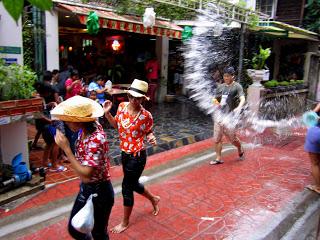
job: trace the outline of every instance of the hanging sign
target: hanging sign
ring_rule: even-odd
[[[0,53],[11,54],[21,54],[21,47],[5,46],[0,46]]]

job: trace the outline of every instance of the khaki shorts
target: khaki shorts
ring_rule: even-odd
[[[228,138],[230,142],[234,142],[237,138],[236,135],[236,131],[233,129],[229,129],[224,126],[221,124],[217,122],[215,122],[214,125],[214,133],[213,137],[215,142],[221,142],[223,135],[224,135]]]

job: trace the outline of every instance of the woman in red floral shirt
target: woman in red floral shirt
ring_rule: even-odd
[[[110,238],[105,230],[108,224],[108,220],[114,203],[114,193],[112,185],[110,181],[110,161],[108,155],[109,150],[105,132],[96,119],[104,114],[103,108],[96,102],[90,99],[79,96],[75,96],[61,103],[51,111],[51,117],[64,121],[73,132],[79,132],[75,146],[76,150],[74,155],[67,139],[58,129],[56,132],[55,141],[65,153],[69,160],[73,169],[79,176],[81,180],[80,190],[73,207],[70,218],[68,228],[70,235],[75,239],[90,239],[87,235],[78,231],[72,226],[71,221],[74,215],[85,205],[87,200],[91,194],[98,194],[93,198],[94,212],[94,227],[91,233],[94,239],[101,239],[106,240]]]
[[[141,104],[144,99],[148,99],[146,95],[148,88],[148,84],[143,81],[135,79],[131,85],[128,94],[129,102],[123,102],[119,105],[115,118],[109,112],[112,106],[111,101],[106,101],[104,104],[104,109],[106,118],[113,127],[118,129],[120,141],[121,155],[124,176],[122,184],[122,190],[124,209],[124,214],[122,222],[113,228],[110,232],[117,233],[122,232],[128,228],[129,220],[134,204],[134,191],[149,199],[153,207],[153,215],[158,215],[159,211],[159,205],[160,197],[154,195],[143,186],[139,181],[139,179],[145,167],[147,156],[144,143],[145,136],[148,142],[154,145],[156,144],[156,139],[152,131],[153,121],[151,113],[144,109]]]

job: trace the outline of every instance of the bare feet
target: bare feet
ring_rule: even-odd
[[[158,214],[160,209],[159,208],[159,204],[160,198],[159,196],[155,196],[152,203],[153,207],[153,212],[152,212],[154,216],[157,216]]]
[[[310,185],[306,186],[306,188],[319,194],[320,194],[320,187],[318,187],[315,185]]]
[[[110,230],[112,233],[120,233],[126,230],[127,229],[129,224],[126,224],[122,222]]]

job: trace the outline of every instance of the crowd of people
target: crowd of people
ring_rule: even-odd
[[[54,172],[65,171],[68,169],[63,166],[63,162],[68,162],[67,158],[63,152],[57,146],[54,142],[52,134],[53,128],[57,128],[67,135],[70,140],[75,141],[76,135],[62,122],[52,120],[50,116],[50,111],[60,103],[65,100],[77,95],[89,98],[101,104],[107,99],[111,99],[111,95],[109,94],[112,88],[112,82],[101,75],[96,76],[92,76],[91,82],[88,85],[86,80],[80,79],[78,71],[69,66],[66,70],[61,72],[57,70],[47,71],[43,74],[43,81],[36,82],[34,86],[36,90],[36,94],[43,98],[44,102],[44,109],[40,118],[36,118],[35,122],[37,133],[35,139],[32,145],[32,148],[38,148],[37,143],[41,134],[46,144],[44,153],[42,159],[42,167],[48,168],[48,170]],[[48,162],[50,158],[52,162]]]

